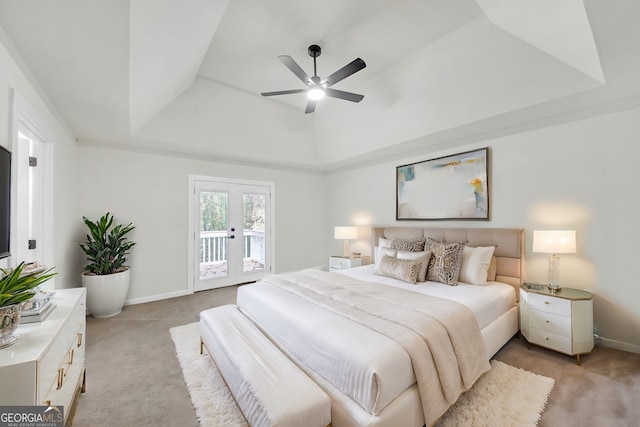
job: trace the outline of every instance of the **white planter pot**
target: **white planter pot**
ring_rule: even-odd
[[[120,313],[125,302],[128,294],[130,279],[130,271],[128,267],[125,271],[107,275],[102,275],[98,276],[82,274],[82,286],[87,289],[87,308],[92,315],[97,318],[105,318],[114,316]]]

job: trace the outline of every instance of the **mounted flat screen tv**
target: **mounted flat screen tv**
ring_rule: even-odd
[[[0,259],[5,258],[10,256],[10,231],[11,209],[11,153],[5,148],[0,146]]]

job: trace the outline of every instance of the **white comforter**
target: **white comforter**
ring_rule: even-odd
[[[391,288],[317,270],[309,270],[266,278],[257,284],[241,287],[238,293],[238,305],[284,348],[306,367],[325,378],[371,413],[378,412],[416,380],[420,391],[426,424],[430,425],[456,400],[460,393],[471,387],[478,377],[489,368],[479,328],[472,312],[466,307],[458,303],[405,290]]]
[[[412,284],[391,278],[374,274],[375,265],[372,264],[338,271],[338,273],[360,280],[371,281],[390,286],[397,287],[458,302],[470,308],[473,312],[481,330],[516,305],[516,295],[512,286],[504,283],[492,281],[485,286],[471,285],[460,282],[458,286],[452,286],[436,282],[420,282]]]

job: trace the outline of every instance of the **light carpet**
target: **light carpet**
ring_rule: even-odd
[[[470,426],[477,427],[484,426],[499,427],[522,426],[536,426],[546,405],[548,397],[554,385],[554,379],[535,374],[495,360],[491,360],[492,369],[478,380],[471,390],[464,394],[439,422],[438,427]],[[226,426],[248,426],[215,365],[208,356],[199,354],[199,324],[195,322],[187,325],[171,328],[170,333],[176,347],[176,351],[198,420],[203,427]]]

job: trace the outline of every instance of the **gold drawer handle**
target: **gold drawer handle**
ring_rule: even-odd
[[[77,338],[77,347],[79,348],[82,344],[82,333],[78,333],[77,336],[78,340]]]
[[[59,368],[58,371],[57,381],[57,385],[56,390],[60,390],[61,389],[63,385],[64,373],[64,368]]]
[[[72,365],[73,364],[74,354],[74,349],[70,349],[68,352],[68,365]]]

